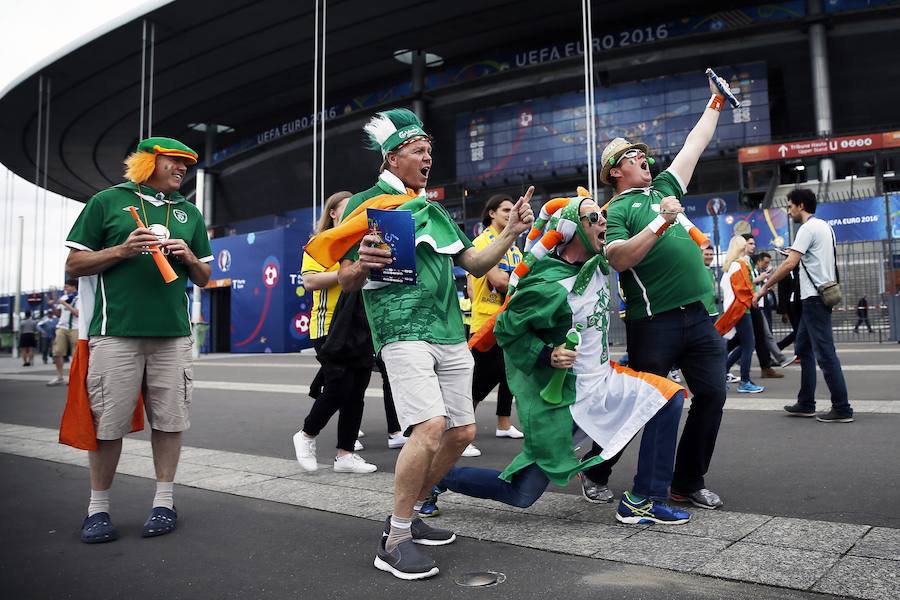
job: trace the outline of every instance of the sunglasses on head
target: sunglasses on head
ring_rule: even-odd
[[[582,219],[587,219],[591,225],[596,224],[600,221],[602,215],[598,212],[592,212],[587,214],[580,217]]]

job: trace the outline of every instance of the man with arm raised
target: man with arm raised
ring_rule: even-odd
[[[725,347],[702,302],[710,293],[710,282],[700,249],[688,233],[680,201],[687,189],[698,161],[712,138],[725,100],[716,86],[710,80],[711,97],[699,120],[670,166],[656,177],[651,176],[647,145],[616,138],[603,150],[600,180],[615,188],[615,195],[608,206],[607,256],[610,264],[619,274],[626,305],[626,324],[629,367],[664,376],[677,364],[693,396],[690,409],[677,451],[670,498],[713,510],[723,504],[719,496],[706,488],[704,480],[714,449],[725,400]],[[617,457],[586,472],[585,491],[595,484],[604,486]],[[677,429],[669,432],[669,442],[675,448]]]

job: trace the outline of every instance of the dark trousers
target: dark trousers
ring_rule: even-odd
[[[699,301],[684,308],[675,309],[645,319],[626,321],[627,347],[630,368],[666,377],[674,365],[678,364],[693,397],[677,450],[675,467],[671,488],[683,493],[691,493],[705,487],[704,476],[708,470],[714,450],[725,401],[725,344],[703,306]],[[613,467],[622,453],[587,471],[587,477],[597,483],[606,484]]]
[[[474,360],[473,387],[473,401],[475,408],[494,388],[499,386],[496,415],[500,417],[509,417],[511,413],[513,396],[507,384],[503,350],[496,344],[487,352],[480,352],[473,349],[472,353]]]
[[[46,363],[48,362],[48,357],[50,350],[52,346],[50,337],[41,336],[39,344],[43,362]]]
[[[379,354],[375,358],[378,369],[381,375],[387,431],[390,434],[400,432],[401,430],[395,407],[389,380],[384,362]]]
[[[832,308],[824,305],[818,296],[803,299],[803,311],[795,342],[795,351],[801,362],[801,388],[798,394],[798,404],[812,411],[815,407],[816,373],[816,361],[819,366],[831,394],[831,400],[834,411],[842,415],[852,415],[853,411],[848,400],[848,393],[840,362],[835,349],[832,332]]]
[[[867,328],[870,333],[873,331],[868,316],[858,316],[857,322],[854,328],[854,331],[857,332],[861,324],[865,324]]]
[[[726,364],[726,372],[740,359],[740,377],[742,382],[749,381],[755,338],[751,315],[745,313],[735,326],[736,334],[729,342],[729,346],[733,343],[737,343],[737,347],[730,351]]]
[[[339,412],[337,432],[337,447],[348,452],[353,452],[362,418],[364,406],[364,394],[371,377],[371,369],[367,367],[361,368],[325,361],[320,358],[321,366],[311,386],[310,395],[316,399],[304,422],[303,431],[310,436],[317,436],[335,413]],[[326,338],[314,339],[314,346],[318,353]]]
[[[802,312],[802,304],[793,302],[790,302],[785,311],[791,326],[791,332],[776,344],[781,350],[794,343]]]

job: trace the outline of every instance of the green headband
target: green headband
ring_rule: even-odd
[[[422,138],[431,139],[431,137],[424,131],[420,125],[412,124],[403,127],[391,134],[381,145],[381,149],[383,155],[416,138]]]

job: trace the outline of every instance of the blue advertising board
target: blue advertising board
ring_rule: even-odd
[[[781,248],[788,245],[789,237],[788,213],[782,208],[774,209],[760,209],[751,211],[727,213],[718,217],[719,237],[719,246],[721,250],[726,249],[731,238],[735,235],[750,233],[756,240],[759,249],[774,248]],[[713,217],[705,216],[701,217],[691,217],[692,222],[708,236],[710,240],[714,240],[714,224]]]
[[[482,181],[514,174],[541,174],[586,164],[586,148],[584,95],[580,91],[457,115],[456,128],[456,168],[458,180]],[[673,154],[680,150],[688,134],[702,113],[709,98],[707,80],[703,73],[691,72],[596,89],[594,113],[597,129],[598,156],[611,139],[618,137],[646,143],[654,154]],[[715,67],[717,73],[726,78],[744,103],[743,107],[725,112],[706,152],[770,141],[770,125],[766,68],[764,62],[739,65]]]
[[[838,243],[846,242],[888,239],[888,233],[886,219],[885,201],[882,196],[858,200],[836,203],[821,203],[817,205],[816,217],[826,221],[833,227],[836,239]],[[894,195],[890,200],[892,206],[891,211],[894,215],[900,207],[898,200],[900,196]],[[892,224],[895,229],[893,235],[898,236],[900,223],[895,218]]]
[[[231,310],[230,351],[240,353],[275,352],[293,352],[312,346],[308,335],[312,300],[302,284],[300,272],[303,245],[307,238],[294,228],[282,228],[211,240],[214,257],[211,280],[231,279]],[[208,302],[204,302],[204,307],[208,320]]]

